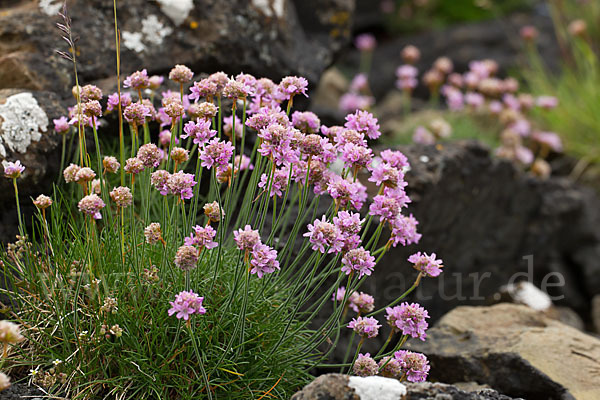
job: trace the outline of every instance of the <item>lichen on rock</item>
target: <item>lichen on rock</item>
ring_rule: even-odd
[[[1,122],[0,129],[0,154],[5,155],[5,146],[10,150],[14,152],[25,153],[32,141],[39,141],[41,137],[41,133],[47,131],[49,120],[44,110],[39,106],[37,101],[32,94],[28,92],[13,95],[7,98],[5,103],[0,105],[0,118]]]

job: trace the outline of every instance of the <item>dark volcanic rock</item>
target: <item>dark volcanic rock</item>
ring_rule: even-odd
[[[222,70],[231,73],[247,72],[276,79],[286,75],[303,75],[316,84],[321,73],[332,61],[335,53],[347,43],[355,0],[331,0],[308,5],[304,2],[256,0],[249,1],[235,0],[226,2],[211,0],[189,0],[190,10],[185,10],[187,1],[162,0],[150,2],[143,0],[118,1],[119,28],[122,32],[121,51],[121,69],[125,73],[146,67],[152,73],[166,73],[177,63],[186,64],[198,73]],[[55,13],[57,8],[39,6],[37,1],[24,0],[0,6],[0,86],[54,91],[65,95],[73,84],[71,63],[53,54],[55,49],[67,50],[55,26],[59,19]],[[72,18],[73,34],[80,37],[77,47],[78,67],[81,82],[85,83],[114,75],[116,66],[113,2],[68,0],[68,13]],[[174,10],[174,2],[185,7],[180,11]],[[57,0],[49,4],[63,3]]]
[[[17,180],[21,207],[25,221],[29,221],[34,209],[30,199],[42,193],[48,194],[58,174],[61,153],[60,146],[60,137],[54,133],[52,119],[66,114],[66,109],[56,94],[48,92],[29,92],[21,90],[11,90],[5,89],[0,91],[0,151],[4,151],[6,158],[11,161],[19,160],[26,168],[21,178]],[[12,181],[1,176],[0,183],[0,237],[0,242],[12,241],[18,231],[17,226],[18,222]]]
[[[425,353],[431,362],[430,379],[447,382],[475,381],[486,384],[509,395],[530,399],[591,400],[600,398],[599,378],[600,340],[547,317],[542,313],[523,306],[508,304],[500,304],[490,307],[459,307],[447,314],[432,328],[428,330],[427,342],[409,342],[408,347],[413,350]]]
[[[416,276],[406,260],[415,251],[435,252],[444,260],[445,268],[441,277],[423,279],[412,299],[421,302],[435,319],[460,304],[486,304],[486,298],[494,294],[502,285],[526,280],[548,293],[556,304],[570,307],[587,316],[591,298],[600,291],[600,216],[600,201],[591,190],[578,187],[568,180],[560,178],[542,181],[519,171],[509,162],[490,156],[488,149],[474,141],[436,146],[409,146],[400,148],[409,158],[412,169],[407,175],[408,193],[413,201],[408,210],[421,222],[418,227],[423,236],[419,244],[392,249],[382,260],[372,277],[366,281],[364,290],[375,295],[377,304],[383,305],[393,300],[411,286]]]
[[[367,395],[369,399],[379,398],[387,400],[428,400],[432,399],[439,400],[511,400],[511,398],[500,394],[494,390],[485,389],[474,392],[467,392],[450,385],[435,383],[405,383],[404,388],[394,380],[387,378],[368,378],[350,377],[339,374],[327,374],[319,377],[293,396],[290,400],[357,400],[363,398],[363,394]],[[405,395],[400,394],[406,390]]]
[[[29,386],[25,384],[18,383],[14,383],[7,389],[3,390],[0,394],[0,398],[3,400],[21,400],[25,399],[32,400],[41,400],[44,395],[41,391],[33,387]]]
[[[425,382],[421,383],[407,383],[407,396],[402,400],[509,400],[513,398],[501,394],[494,390],[490,389],[484,389],[473,392],[469,392],[461,390],[454,386],[441,383],[436,383]]]

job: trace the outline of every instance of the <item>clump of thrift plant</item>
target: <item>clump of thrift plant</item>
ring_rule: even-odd
[[[377,374],[413,381],[425,380],[429,367],[425,356],[400,350],[409,337],[425,340],[428,312],[417,304],[399,303],[426,277],[439,276],[443,264],[435,255],[417,252],[406,262],[406,272],[416,274],[414,285],[390,305],[376,304],[373,295],[358,290],[392,246],[418,244],[417,220],[403,212],[409,203],[404,175],[408,162],[402,153],[389,150],[379,152],[370,146],[380,135],[378,119],[367,111],[350,112],[343,127],[324,127],[315,114],[292,112],[294,97],[308,95],[308,80],[290,75],[278,83],[246,74],[231,77],[219,72],[206,77],[178,64],[165,80],[142,69],[127,76],[102,110],[103,93],[93,86],[76,87],[73,115],[55,121],[56,132],[69,136],[69,123],[81,151],[62,172],[64,179],[51,196],[41,195],[33,201],[41,215],[28,233],[18,211],[22,233],[10,252],[0,252],[1,265],[14,282],[7,291],[12,298],[11,317],[23,323],[21,333],[0,329],[0,341],[10,344],[9,367],[28,366],[31,380],[52,394],[75,398],[116,395],[126,399],[184,398],[287,398],[308,380],[313,367],[327,368],[343,334],[351,337],[341,369],[364,377]],[[96,128],[108,117],[121,121],[118,154],[109,154],[110,144],[99,141]],[[364,342],[378,336],[385,313],[392,332],[377,355],[359,353]],[[13,181],[18,202],[17,181],[24,169],[18,161],[4,164],[4,175]],[[85,134],[94,135],[95,153],[87,153]],[[328,211],[317,216],[318,204],[329,205]],[[367,191],[367,180],[378,186],[374,194]]]

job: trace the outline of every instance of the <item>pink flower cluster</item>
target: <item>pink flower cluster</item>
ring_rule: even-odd
[[[377,336],[379,332],[379,328],[381,327],[376,319],[372,317],[357,317],[359,318],[354,318],[348,323],[347,327],[354,330],[355,333],[360,336],[366,338],[373,338]]]
[[[175,301],[170,302],[171,307],[168,311],[169,316],[175,315],[178,319],[182,319],[188,321],[191,315],[196,314],[201,315],[206,313],[206,309],[202,305],[204,298],[190,290],[191,291],[183,291],[176,295]]]
[[[425,332],[428,327],[428,324],[426,320],[429,316],[427,311],[417,303],[410,304],[405,302],[398,306],[386,308],[386,318],[394,331],[402,332],[403,335],[409,335],[414,338],[418,338],[424,341],[426,337],[426,333]]]
[[[260,234],[257,230],[253,230],[250,225],[246,225],[244,229],[240,229],[234,232],[234,240],[238,248],[246,253],[246,255],[250,257],[250,272],[261,278],[266,274],[272,273],[280,269],[278,260],[277,259],[277,251],[266,245],[261,242]]]
[[[420,353],[416,353],[405,350],[401,350],[394,353],[394,358],[400,363],[401,372],[409,382],[422,382],[426,380],[430,367],[426,356]]]
[[[189,237],[185,237],[184,244],[187,246],[196,246],[202,249],[202,248],[211,249],[217,247],[218,243],[214,241],[216,234],[216,230],[209,225],[204,227],[197,225],[192,228],[193,230]]]

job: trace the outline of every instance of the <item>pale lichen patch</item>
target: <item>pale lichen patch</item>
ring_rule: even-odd
[[[161,8],[161,11],[171,19],[176,26],[181,25],[189,15],[191,11],[194,7],[193,0],[157,0]]]
[[[0,126],[0,153],[4,158],[5,154],[5,147],[14,152],[25,153],[29,145],[34,141],[39,141],[41,137],[41,133],[47,131],[49,121],[46,114],[30,92],[25,92],[9,96],[4,104],[0,105],[0,118],[2,122]]]
[[[173,32],[172,28],[163,24],[156,15],[149,15],[141,22],[142,26],[141,32],[135,32],[123,31],[123,43],[125,47],[133,51],[140,53],[147,50],[148,46],[158,46],[162,44],[165,38]]]

